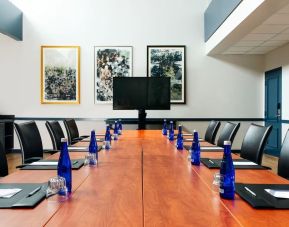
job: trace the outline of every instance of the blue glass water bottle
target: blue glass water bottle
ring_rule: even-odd
[[[221,198],[232,200],[234,199],[235,191],[235,171],[232,158],[231,151],[231,142],[229,141],[224,141],[224,151],[223,158],[221,162],[220,173],[220,194]]]
[[[122,133],[122,126],[121,119],[119,119],[118,124],[118,135],[121,135]]]
[[[104,149],[109,150],[111,147],[111,140],[110,127],[108,124],[106,127],[106,130],[104,142]]]
[[[179,125],[178,130],[177,141],[176,146],[178,150],[183,150],[183,136],[182,129],[182,125]]]
[[[165,118],[163,123],[162,134],[166,136],[167,136],[167,123]]]
[[[174,140],[174,128],[173,121],[170,121],[169,137],[169,140],[172,141]]]
[[[66,181],[67,192],[70,193],[71,193],[72,189],[72,171],[71,162],[68,151],[67,139],[65,138],[61,138],[61,146],[59,159],[57,168],[57,172],[58,176],[64,177]],[[60,190],[59,194],[66,194],[66,192],[61,192]]]
[[[191,149],[191,164],[194,165],[200,165],[200,146],[198,133],[195,129],[194,132],[194,136]]]
[[[114,140],[118,140],[118,123],[119,122],[115,121],[114,130]]]
[[[91,132],[91,136],[90,140],[89,149],[90,156],[89,163],[90,166],[95,166],[97,164],[98,160],[98,147],[96,139],[95,130],[92,130]]]

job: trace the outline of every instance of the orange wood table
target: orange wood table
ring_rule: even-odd
[[[191,166],[187,159],[188,151],[177,151],[173,143],[168,141],[159,130],[141,130],[139,131],[125,131],[118,141],[113,141],[112,150],[99,152],[99,163],[97,167],[91,168],[87,166],[73,172],[73,194],[71,199],[63,203],[50,203],[46,200],[33,209],[0,209],[0,226],[132,226],[259,226],[289,226],[289,210],[257,210],[250,207],[247,203],[237,196],[233,202],[220,199],[219,194],[212,189],[213,174],[219,170],[212,170],[202,166]],[[289,183],[288,181],[277,176],[268,170],[236,170],[236,181],[247,183]],[[45,182],[51,177],[56,175],[56,171],[19,170],[15,173],[1,179],[0,183],[7,182]],[[201,157],[222,158],[222,152],[207,152],[201,151]],[[84,157],[85,153],[81,152],[70,152],[71,158],[77,158]],[[85,142],[80,142],[75,146],[85,146]],[[58,158],[57,153],[50,158]]]

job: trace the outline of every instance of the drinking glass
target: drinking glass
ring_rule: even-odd
[[[59,176],[55,176],[57,177],[50,178],[48,182],[48,186],[46,192],[46,198],[50,199],[48,200],[51,201],[60,202],[65,201],[68,197],[68,193],[66,185],[66,181],[65,178]],[[56,197],[53,195],[57,195]]]
[[[97,163],[96,154],[94,153],[89,153],[85,155],[84,165],[95,166]]]
[[[219,192],[220,183],[222,178],[223,178],[223,175],[218,172],[216,173],[215,173],[213,177],[212,188],[214,192]]]
[[[107,150],[111,148],[110,141],[104,141],[103,144],[103,149],[106,149]]]

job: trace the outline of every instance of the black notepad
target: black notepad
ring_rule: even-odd
[[[276,198],[268,193],[263,189],[285,190],[289,190],[289,186],[288,184],[284,185],[278,184],[248,184],[236,183],[235,186],[235,192],[243,199],[253,207],[259,209],[289,209],[289,199],[284,199]]]
[[[69,147],[69,152],[88,152],[89,150],[89,148],[87,147],[83,148],[85,147]],[[102,151],[102,146],[98,146],[98,153],[101,149]]]
[[[29,164],[27,165],[22,167],[21,170],[57,170],[57,164],[55,165],[29,165]],[[80,169],[84,164],[84,160],[82,159],[73,159],[72,161],[71,159],[72,169],[75,170]],[[37,162],[58,162],[58,160],[41,160]]]
[[[17,188],[22,189],[22,190],[13,196],[9,198],[0,198],[0,208],[32,208],[34,207],[43,200],[46,196],[47,183],[11,183],[5,184],[7,183],[1,183],[0,185],[0,189],[10,189]],[[36,188],[41,187],[36,193],[30,196],[29,197],[29,193],[33,192]]]
[[[251,165],[250,163],[254,164],[250,161],[245,159],[233,159],[234,164],[234,168],[237,169],[254,169],[258,170],[270,169],[269,167],[265,167],[260,165],[258,165],[254,163],[255,165]],[[201,162],[207,167],[209,168],[216,169],[220,168],[222,159],[217,159],[205,158],[201,158]]]

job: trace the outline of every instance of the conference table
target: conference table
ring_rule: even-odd
[[[166,137],[162,135],[160,130],[124,130],[118,141],[112,141],[112,147],[109,151],[103,150],[99,152],[99,164],[95,167],[85,166],[78,170],[72,170],[73,182],[73,191],[70,199],[64,202],[57,202],[46,199],[33,209],[0,209],[0,226],[147,226],[289,226],[289,210],[254,209],[237,195],[234,200],[225,200],[220,198],[219,194],[212,186],[213,176],[217,169],[209,169],[202,164],[198,166],[192,166],[187,158],[188,154],[186,150],[178,151],[173,142],[168,141]],[[0,183],[41,183],[56,175],[56,170],[19,170],[12,174],[0,179]],[[269,170],[236,170],[236,182],[245,183],[265,183],[288,184],[288,181],[278,176]],[[223,153],[217,151],[211,152],[201,151],[201,157],[222,158]],[[85,152],[70,152],[70,159],[84,158]],[[87,146],[88,142],[79,142],[74,146]],[[49,159],[58,159],[59,153],[49,156]],[[202,141],[201,145],[213,146]],[[233,158],[240,158],[236,154]]]

